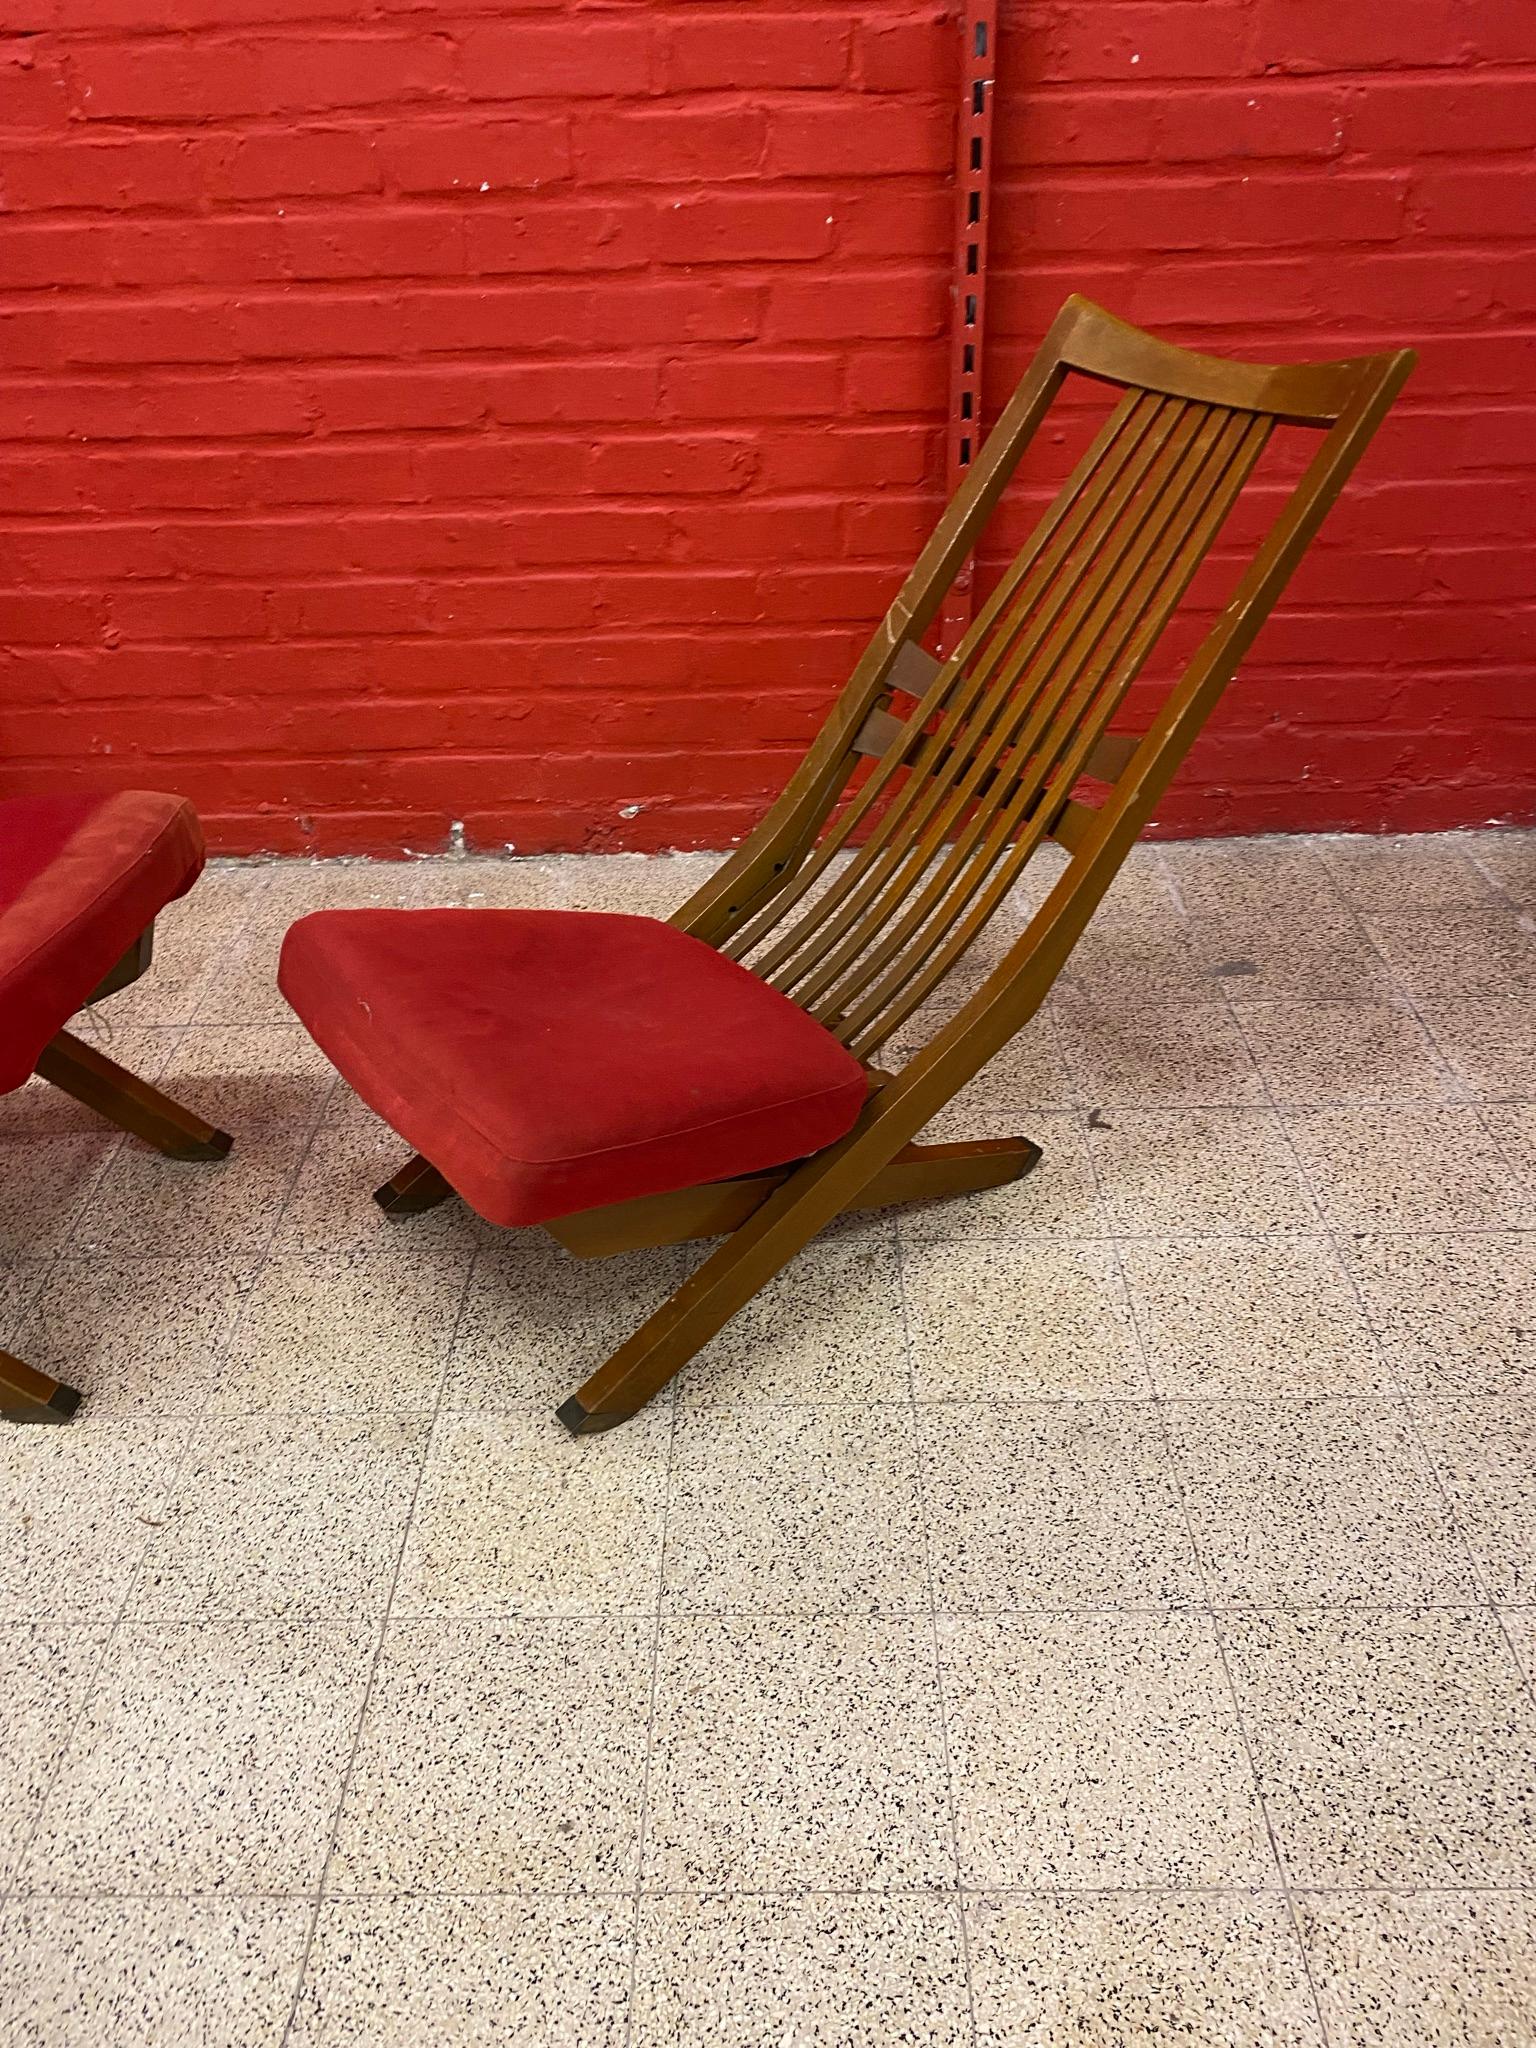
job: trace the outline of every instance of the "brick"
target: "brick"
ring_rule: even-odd
[[[1284,71],[1376,71],[1431,62],[1457,62],[1461,40],[1448,16],[1447,0],[1395,0],[1390,38],[1382,38],[1379,20],[1352,8],[1317,8],[1302,0],[1253,0],[1253,57],[1259,66]]]
[[[566,98],[573,99],[647,93],[651,88],[652,36],[650,24],[610,16],[582,22],[548,24],[523,22],[472,27],[462,37],[462,75],[471,99]]]
[[[117,210],[155,206],[194,205],[200,194],[200,166],[192,145],[182,138],[144,136],[116,142],[98,138],[9,149],[0,154],[0,187],[10,210],[29,214],[58,209]]]
[[[729,106],[600,108],[576,117],[573,150],[579,174],[588,184],[600,186],[614,183],[667,184],[680,180],[707,179],[715,182],[753,179],[761,170],[770,117],[761,108],[738,103]]]
[[[740,7],[721,10],[716,14],[675,21],[664,32],[660,60],[661,85],[668,91],[830,87],[840,84],[847,74],[851,26],[847,16],[778,15]]]
[[[635,494],[649,497],[710,496],[741,491],[751,483],[757,469],[754,443],[740,436],[642,437],[605,442],[594,449],[589,471],[589,486],[600,493]]]
[[[894,104],[884,99],[860,100],[826,95],[810,106],[788,105],[773,110],[768,121],[767,164],[770,171],[790,176],[871,178],[947,170],[953,159],[954,114],[949,104]]]
[[[820,196],[791,192],[766,191],[759,193],[704,194],[677,201],[656,211],[653,227],[654,254],[662,261],[679,263],[765,261],[804,261],[826,254],[832,242],[831,205]]]
[[[379,135],[372,152],[392,186],[406,194],[459,191],[472,193],[541,186],[568,178],[572,169],[569,121],[562,115],[527,117],[510,116],[497,121],[455,119],[431,126],[418,125]]]
[[[959,77],[961,39],[954,17],[942,8],[898,20],[862,20],[855,29],[853,74],[857,84],[871,92],[907,93],[951,89]]]
[[[322,198],[377,191],[382,187],[382,175],[373,137],[354,128],[295,129],[278,135],[247,135],[221,145],[205,173],[206,188],[217,197],[238,200],[274,198]]]
[[[947,292],[943,281],[931,272],[861,275],[844,272],[835,277],[775,279],[768,290],[765,332],[774,341],[831,341],[844,338],[935,337],[944,332],[948,315]]]
[[[1250,73],[1251,10],[1248,0],[1122,0],[1085,0],[1069,5],[1060,0],[1037,24],[1037,46],[1028,50],[1033,75],[1050,80],[1120,79],[1141,82],[1168,79],[1225,79]],[[1009,64],[1018,62],[1019,52],[1005,38],[1000,47],[1000,76],[1006,93]]]
[[[833,413],[838,403],[842,369],[836,355],[774,355],[755,350],[740,356],[710,356],[668,364],[664,377],[665,405],[682,418],[736,418],[790,417]]]

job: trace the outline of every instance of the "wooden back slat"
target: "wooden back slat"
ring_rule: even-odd
[[[673,920],[739,958],[807,1009],[864,1059],[907,1020],[969,949],[1046,835],[1055,831],[1072,852],[1067,872],[983,993],[891,1085],[931,1088],[940,1074],[972,1069],[1033,1010],[1198,728],[1413,364],[1410,352],[1297,366],[1234,363],[1176,348],[1071,298],[855,671],[820,738],[767,820]],[[1225,609],[1144,736],[1105,733],[1240,496],[1275,426],[1321,430],[1323,442]],[[950,658],[940,666],[917,645],[1069,372],[1118,385],[1121,397]],[[1085,772],[1110,785],[1100,807],[1073,797]],[[887,709],[894,688],[921,691],[904,721]],[[876,755],[864,785],[838,810],[855,767]]]

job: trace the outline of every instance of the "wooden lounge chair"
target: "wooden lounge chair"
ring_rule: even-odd
[[[427,1208],[455,1188],[493,1222],[543,1225],[584,1257],[719,1234],[725,1240],[557,1411],[573,1433],[603,1430],[634,1413],[823,1227],[842,1212],[996,1186],[1026,1173],[1040,1155],[1028,1139],[918,1146],[913,1137],[1032,1017],[1413,364],[1409,351],[1314,365],[1264,366],[1184,352],[1070,298],[783,796],[748,840],[670,921],[537,911],[327,912],[301,921],[286,938],[281,977],[291,1003],[345,1075],[417,1152],[376,1199],[396,1215]],[[1121,389],[1105,423],[952,655],[941,664],[919,644],[1057,393],[1074,374]],[[1316,431],[1312,457],[1210,630],[1141,733],[1107,730],[1278,426]],[[869,1063],[958,965],[1047,835],[1068,849],[1066,868],[999,965],[894,1075]]]
[[[193,806],[177,796],[145,791],[24,796],[0,802],[0,1094],[21,1087],[34,1073],[161,1152],[177,1159],[214,1160],[228,1154],[232,1140],[62,1027],[83,1005],[104,998],[138,979],[151,964],[154,919],[163,908],[191,888],[204,866],[204,844]],[[80,1392],[6,1352],[0,1352],[0,1416],[12,1421],[66,1422],[79,1406]]]

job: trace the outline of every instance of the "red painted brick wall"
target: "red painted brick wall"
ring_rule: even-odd
[[[8,584],[0,745],[8,789],[85,775],[186,789],[225,848],[342,851],[512,842],[518,847],[720,845],[742,832],[782,781],[938,509],[955,29],[938,8],[899,1],[415,5],[399,0],[19,0],[0,44],[0,483]],[[1424,364],[1166,810],[1170,830],[1444,825],[1531,815],[1536,743],[1530,663],[1536,592],[1536,272],[1531,245],[1536,79],[1529,0],[1042,0],[1003,6],[991,403],[998,404],[1064,292],[1075,286],[1183,341],[1239,352],[1307,355],[1417,340]]]

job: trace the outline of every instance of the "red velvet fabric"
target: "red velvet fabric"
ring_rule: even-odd
[[[125,792],[26,796],[0,801],[0,1093],[19,1087],[29,1077],[41,1052],[165,905],[192,887],[206,858],[196,812],[183,798],[156,792]]]
[[[782,995],[702,942],[650,918],[567,911],[452,910],[316,912],[290,928],[282,950],[279,985],[308,1030],[357,1092],[481,1214],[497,1224],[520,1225],[788,1162],[831,1144],[853,1125],[868,1091],[862,1067],[830,1034]]]

